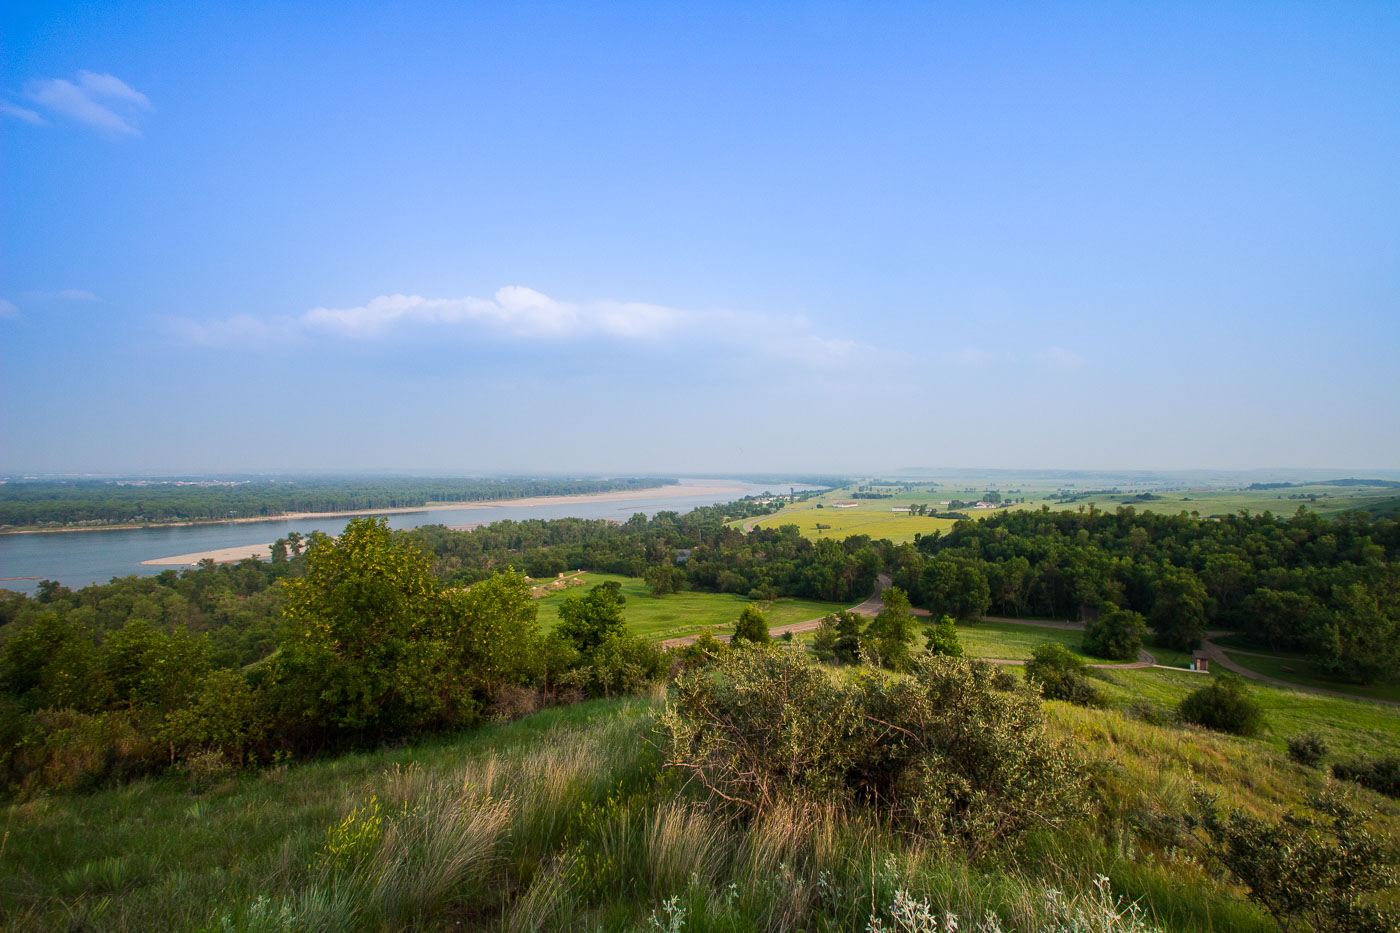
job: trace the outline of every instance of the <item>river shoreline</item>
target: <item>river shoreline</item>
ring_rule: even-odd
[[[50,534],[208,526],[343,517],[402,514],[432,511],[447,511],[530,506],[650,499],[662,496],[677,496],[719,494],[743,492],[744,488],[725,482],[686,481],[682,483],[643,489],[557,496],[539,496],[505,500],[484,500],[405,507],[342,511],[285,513],[280,515],[213,520],[204,520],[158,523],[133,523],[80,527],[50,528],[20,528],[0,530],[0,535]]]

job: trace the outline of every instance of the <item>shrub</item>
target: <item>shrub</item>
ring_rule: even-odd
[[[27,794],[45,790],[71,791],[92,789],[109,781],[121,780],[148,770],[160,760],[159,750],[139,730],[129,715],[117,712],[90,715],[68,710],[41,710],[32,715],[35,726],[34,743],[15,752],[11,767],[21,776],[21,793]]]
[[[1329,750],[1321,738],[1314,733],[1308,732],[1290,738],[1286,741],[1289,756],[1294,762],[1309,767],[1316,767]]]
[[[614,633],[609,635],[597,646],[585,654],[581,665],[561,678],[561,684],[577,687],[589,695],[609,697],[640,692],[667,673],[668,665],[666,655],[648,641],[635,635]]]
[[[926,646],[931,654],[955,658],[963,656],[963,648],[957,634],[955,622],[950,616],[945,615],[929,628],[926,638]]]
[[[1010,694],[993,689],[994,667],[929,655],[915,660],[910,677],[894,679],[871,673],[838,683],[798,654],[742,651],[720,661],[717,673],[688,671],[677,678],[673,697],[661,719],[669,767],[687,772],[718,797],[743,810],[766,813],[785,798],[795,796],[880,806],[883,815],[927,838],[957,840],[978,851],[1030,824],[1052,824],[1072,810],[1078,791],[1078,768],[1064,747],[1047,736],[1041,703],[1023,687]]]
[[[1229,673],[1218,675],[1207,685],[1192,692],[1179,703],[1178,711],[1184,721],[1220,731],[1247,736],[1258,734],[1264,723],[1262,707],[1249,693],[1244,681],[1238,676]]]
[[[1210,840],[1209,854],[1247,887],[1250,898],[1263,906],[1285,930],[1297,920],[1303,920],[1313,931],[1392,931],[1400,917],[1388,913],[1372,902],[1375,894],[1397,879],[1393,847],[1374,834],[1343,797],[1332,796],[1312,800],[1315,813],[1289,814],[1273,825],[1236,810],[1222,819],[1210,800],[1198,799],[1202,824]]]
[[[717,658],[730,652],[731,648],[725,643],[715,638],[712,631],[706,628],[694,641],[675,650],[674,655],[683,669],[707,665]]]
[[[1087,653],[1099,657],[1125,661],[1135,661],[1142,646],[1142,638],[1147,632],[1146,621],[1140,613],[1120,609],[1110,603],[1097,617],[1086,624],[1081,648]]]
[[[910,604],[907,594],[897,587],[891,587],[882,594],[884,607],[866,627],[860,639],[861,656],[869,663],[898,671],[908,670],[912,660],[911,647],[917,636],[916,621],[910,610]]]
[[[1331,769],[1333,776],[1339,779],[1352,781],[1377,792],[1393,798],[1400,798],[1400,756],[1393,755],[1369,759],[1361,759],[1348,763],[1334,763]]]
[[[858,614],[850,611],[843,611],[825,616],[819,624],[813,643],[813,648],[818,658],[825,661],[834,661],[840,664],[856,664],[860,658],[860,638],[866,620]]]
[[[1027,681],[1039,684],[1043,696],[1048,699],[1056,699],[1089,706],[1101,705],[1102,700],[1097,690],[1088,682],[1087,675],[1088,668],[1083,660],[1060,644],[1046,643],[1035,647],[1024,668],[1024,676]]]
[[[746,605],[735,625],[731,641],[735,646],[747,642],[753,644],[765,644],[771,641],[769,630],[769,623],[763,613],[755,605]]]

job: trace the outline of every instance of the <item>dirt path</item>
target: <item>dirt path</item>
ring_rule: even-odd
[[[877,578],[876,590],[869,598],[847,610],[869,618],[873,617],[884,607],[880,596],[891,584],[890,576],[881,573]],[[803,621],[770,627],[770,636],[778,637],[788,632],[795,634],[816,630],[824,616]],[[699,638],[699,633],[665,640],[660,643],[662,647],[680,647],[691,643]],[[715,634],[715,639],[726,642],[730,639],[730,634]],[[927,610],[914,609],[914,615],[928,615]]]
[[[1209,632],[1203,641],[1201,651],[1206,654],[1210,661],[1244,677],[1291,690],[1400,708],[1400,701],[1395,701],[1362,696],[1324,688],[1307,686],[1287,681],[1245,668],[1228,657],[1226,649],[1215,643],[1211,638],[1226,633],[1218,632]],[[1268,655],[1245,651],[1239,651],[1234,653],[1260,657],[1271,657]]]
[[[891,578],[885,574],[880,574],[877,579],[876,590],[870,597],[847,610],[871,619],[883,609],[882,594],[891,584]],[[988,617],[983,620],[1066,630],[1083,630],[1083,623],[1043,621],[1039,620],[1020,620],[992,617]],[[1110,669],[1138,669],[1156,666],[1156,659],[1145,650],[1141,650],[1135,662],[1090,664],[1091,667]],[[770,635],[778,637],[787,632],[795,634],[816,630],[821,621],[821,617],[770,628]],[[663,647],[680,647],[694,642],[700,635],[689,635],[666,640],[661,643]],[[1025,664],[1024,660],[1008,659],[980,658],[994,664],[1019,666]],[[912,609],[913,614],[920,617],[927,617],[931,614],[925,609]],[[726,634],[716,634],[715,639],[728,642],[730,636]]]

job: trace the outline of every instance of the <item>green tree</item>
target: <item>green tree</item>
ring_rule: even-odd
[[[494,698],[504,686],[520,683],[538,672],[539,629],[536,604],[531,597],[529,585],[514,570],[508,569],[464,590],[449,591],[443,594],[442,635],[449,647],[448,657],[454,676],[463,677],[475,696],[484,702]]]
[[[737,645],[745,643],[758,645],[770,643],[771,639],[767,617],[755,606],[751,604],[745,606],[736,622],[730,644]]]
[[[1148,631],[1142,614],[1119,608],[1110,603],[1086,624],[1081,647],[1087,653],[1098,657],[1126,661],[1135,661],[1142,646],[1142,637]]]
[[[684,581],[684,572],[673,563],[663,562],[649,565],[643,575],[644,581],[650,586],[653,596],[659,597],[671,594],[679,591]]]
[[[882,595],[884,607],[869,624],[861,635],[861,651],[866,660],[873,664],[895,670],[907,670],[912,660],[911,647],[917,636],[917,623],[910,609],[910,603],[906,592],[897,587],[889,587]]]
[[[590,651],[611,635],[621,633],[625,627],[619,595],[619,588],[614,580],[591,587],[586,596],[571,594],[564,599],[559,608],[559,622],[555,629],[581,652]]]
[[[929,628],[926,637],[926,646],[931,654],[957,658],[963,656],[964,651],[957,633],[955,622],[950,616],[945,615]]]
[[[1190,650],[1199,647],[1205,631],[1205,608],[1207,596],[1205,589],[1195,575],[1188,571],[1174,570],[1166,573],[1157,581],[1156,599],[1151,615],[1152,626],[1163,646],[1182,650]]]
[[[451,677],[445,646],[418,644],[437,634],[439,621],[438,585],[420,551],[394,543],[386,519],[366,518],[352,519],[338,538],[314,537],[306,556],[307,574],[286,584],[286,634],[278,666],[278,691],[290,714],[310,728],[354,734],[396,732],[425,725],[441,710],[442,696],[436,681]]]

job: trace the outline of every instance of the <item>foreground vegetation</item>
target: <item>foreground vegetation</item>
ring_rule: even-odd
[[[1272,820],[1336,786],[1319,770],[1294,764],[1268,740],[1242,739],[1148,721],[1127,709],[1046,703],[1045,742],[1061,744],[1090,776],[1081,796],[1067,786],[1058,830],[1031,825],[979,855],[960,842],[899,830],[886,809],[840,794],[787,795],[760,814],[735,811],[667,766],[666,701],[655,695],[559,707],[453,738],[200,781],[188,775],[144,780],[88,795],[40,798],[8,807],[0,901],[9,929],[210,930],[465,928],[519,930],[583,929],[626,930],[673,930],[864,929],[871,921],[899,930],[898,919],[927,897],[932,914],[953,913],[966,930],[992,911],[1001,930],[1093,929],[1272,930],[1275,924],[1210,861],[1208,836],[1181,815],[1195,812],[1197,791],[1214,797],[1217,806]],[[1348,791],[1382,839],[1400,835],[1400,809],[1366,790]],[[1319,697],[1298,724],[1342,726],[1355,704]],[[1126,699],[1155,677],[1160,695],[1179,689],[1171,677],[1136,671],[1114,674]],[[1130,900],[1143,912],[1141,928],[1119,918]],[[1099,919],[1077,928],[1066,917],[1081,910]],[[1400,734],[1394,713],[1386,715],[1392,747]],[[1094,885],[1106,875],[1106,898]]]

